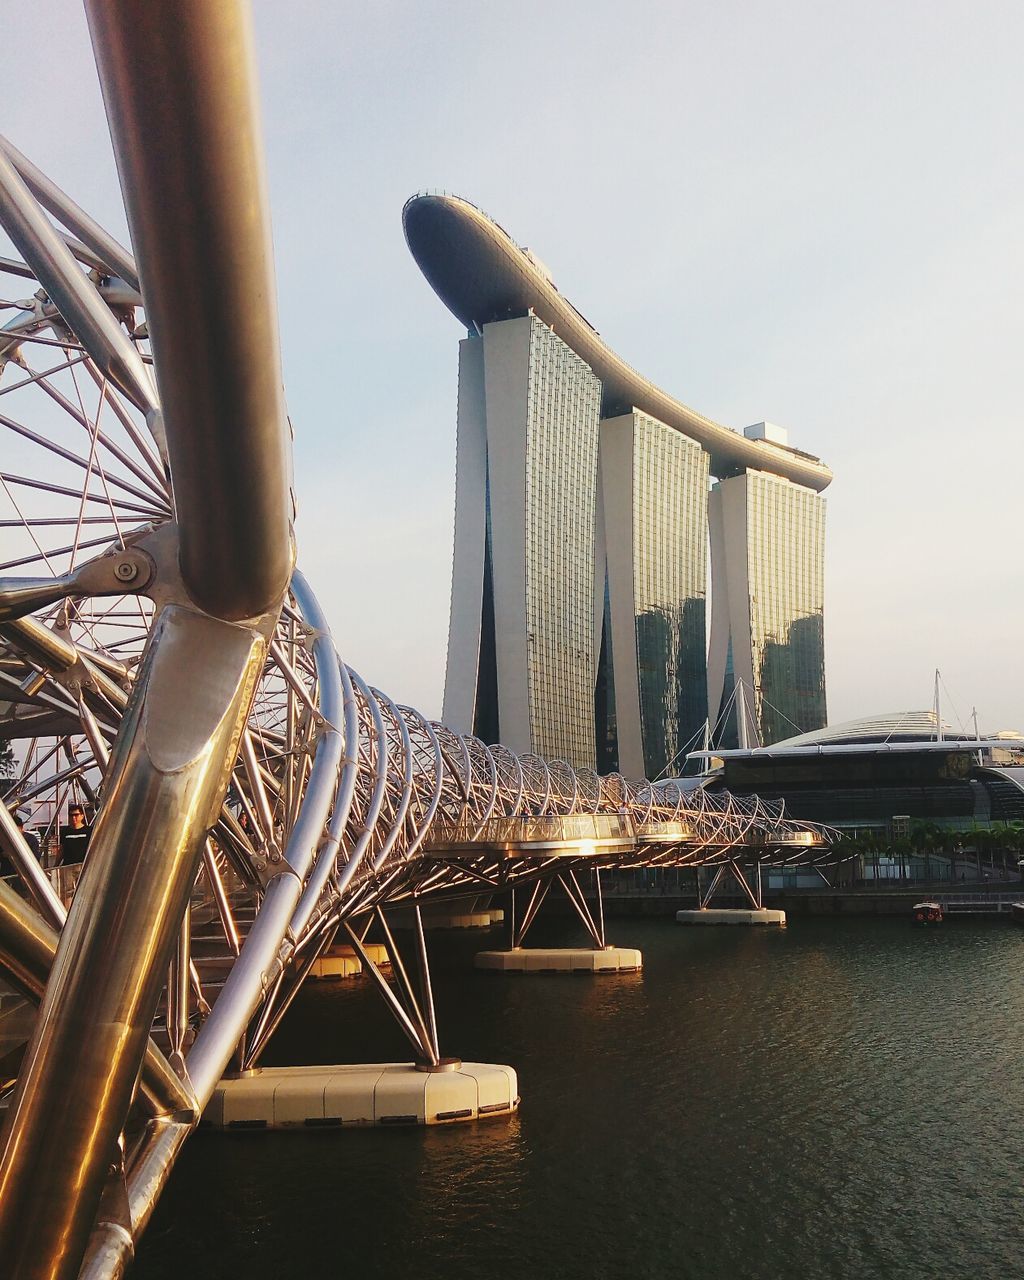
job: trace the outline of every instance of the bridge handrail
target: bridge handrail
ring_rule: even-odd
[[[500,817],[490,819],[481,825],[462,820],[434,822],[425,843],[431,847],[472,843],[477,844],[532,843],[572,841],[634,840],[635,828],[630,814],[612,813]]]

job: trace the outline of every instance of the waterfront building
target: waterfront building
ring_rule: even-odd
[[[825,500],[815,491],[768,472],[752,470],[720,481],[713,488],[709,502],[712,578],[712,619],[708,665],[708,702],[713,722],[719,722],[718,742],[726,746],[766,745],[826,725],[826,707],[823,628]]]
[[[591,766],[595,758],[594,691],[596,677],[594,595],[600,383],[588,366],[535,315],[488,324],[460,345],[455,556],[449,653],[443,716],[449,726],[522,751],[565,760],[577,767]]]
[[[823,575],[824,490],[832,474],[818,458],[788,445],[784,432],[765,423],[740,434],[681,404],[627,365],[555,286],[549,270],[481,211],[458,197],[427,194],[407,201],[402,217],[409,248],[433,288],[470,334],[460,347],[455,554],[443,719],[453,729],[580,765],[655,777],[671,766],[703,723],[725,707],[730,687],[746,681],[759,741],[824,724]],[[722,478],[711,496],[713,607],[711,663],[704,644],[709,476]]]
[[[706,718],[706,557],[709,462],[707,453],[691,440],[645,414],[634,411],[601,422],[601,458],[603,533],[607,574],[603,623],[610,630],[601,649],[604,663],[612,669],[598,685],[607,703],[604,724],[613,720],[614,731],[599,742],[599,771],[619,770],[629,777],[660,777],[699,732]]]
[[[702,783],[706,788],[783,804],[786,815],[804,821],[820,821],[874,844],[874,869],[861,867],[859,878],[981,878],[976,832],[994,829],[997,833],[1024,825],[1024,739],[1014,731],[968,738],[941,721],[934,709],[872,715],[760,747],[715,750],[711,756],[699,752],[697,757],[712,767]],[[919,846],[918,861],[927,845],[932,866],[907,868],[907,851],[893,853],[889,846],[908,837]],[[969,859],[954,862],[960,846],[975,850]]]

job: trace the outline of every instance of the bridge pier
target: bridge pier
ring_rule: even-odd
[[[574,870],[571,866],[535,881],[525,911],[517,915],[515,889],[511,889],[509,917],[511,947],[507,949],[480,951],[475,958],[476,968],[503,973],[542,973],[563,972],[594,973],[636,972],[642,968],[642,954],[638,949],[609,945],[606,939],[600,867],[594,866],[595,898],[592,911]],[[575,948],[526,948],[523,944],[526,934],[534,922],[551,888],[557,880],[593,942],[591,947]]]
[[[343,979],[361,976],[363,970],[363,966],[353,947],[347,944],[333,945],[312,964],[308,975],[310,979]],[[390,965],[390,960],[385,946],[380,943],[364,943],[364,949],[377,966]]]
[[[733,908],[700,908],[678,910],[675,915],[676,923],[691,925],[768,925],[778,927],[786,927],[786,914],[784,910],[761,908],[757,909]]]
[[[692,925],[764,925],[786,927],[786,914],[784,910],[766,909],[763,905],[761,867],[760,860],[756,865],[756,877],[752,886],[738,862],[732,857],[718,866],[706,891],[701,890],[699,868],[697,873],[698,909],[685,909],[677,911],[675,917],[677,923]],[[730,872],[750,904],[744,908],[713,908],[708,905],[725,876],[726,872]]]
[[[487,894],[461,902],[447,902],[424,907],[422,917],[425,931],[468,929],[489,929],[504,922],[505,910],[491,906],[493,895]],[[407,930],[416,928],[413,913],[400,909],[394,913],[393,926],[396,930]]]
[[[203,1126],[224,1130],[316,1128],[449,1124],[513,1114],[519,1104],[517,1075],[512,1067],[450,1060],[431,1070],[414,1063],[394,1063],[260,1068],[219,1082],[203,1115]]]
[[[485,907],[475,908],[469,911],[433,911],[424,916],[424,927],[428,930],[481,929],[490,929],[504,922],[504,909]]]
[[[440,1056],[434,1001],[421,910],[417,904],[412,910],[413,954],[408,967],[384,911],[377,906],[359,928],[349,919],[342,924],[350,943],[333,946],[311,965],[308,976],[343,977],[365,973],[375,985],[417,1055],[414,1062],[256,1068],[227,1076],[218,1083],[202,1118],[205,1126],[225,1130],[446,1124],[511,1114],[519,1105],[517,1074],[511,1066],[467,1062]],[[369,943],[365,938],[371,923],[375,923],[383,940]],[[389,966],[391,981],[381,970]]]
[[[506,950],[480,951],[475,958],[476,968],[502,973],[536,974],[541,973],[616,973],[637,972],[642,969],[642,952],[634,948],[608,946],[602,949],[588,948],[514,948]]]

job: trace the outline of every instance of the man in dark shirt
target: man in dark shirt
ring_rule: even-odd
[[[83,862],[87,849],[91,830],[86,826],[84,809],[79,805],[74,803],[69,810],[69,826],[62,828],[60,846],[60,860],[63,865],[78,864]]]

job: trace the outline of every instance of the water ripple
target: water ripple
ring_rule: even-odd
[[[387,1277],[592,1280],[668,1276],[710,1280],[771,1280],[781,1277],[1001,1279],[1018,1268],[1016,1237],[1024,1201],[1016,1121],[1024,1096],[1018,1065],[1024,1048],[1024,988],[1019,977],[1024,934],[996,924],[966,924],[917,932],[902,921],[799,921],[785,931],[686,930],[660,920],[613,921],[612,936],[645,951],[645,972],[623,977],[499,978],[468,967],[479,939],[439,938],[435,973],[444,1051],[517,1066],[524,1103],[518,1118],[450,1129],[202,1136],[190,1145],[139,1255],[138,1280],[242,1274],[254,1279],[358,1273],[365,1280]],[[301,998],[274,1047],[277,1061],[332,1062],[407,1057],[402,1041],[365,982],[321,986]],[[564,932],[556,922],[535,940],[557,942]]]

